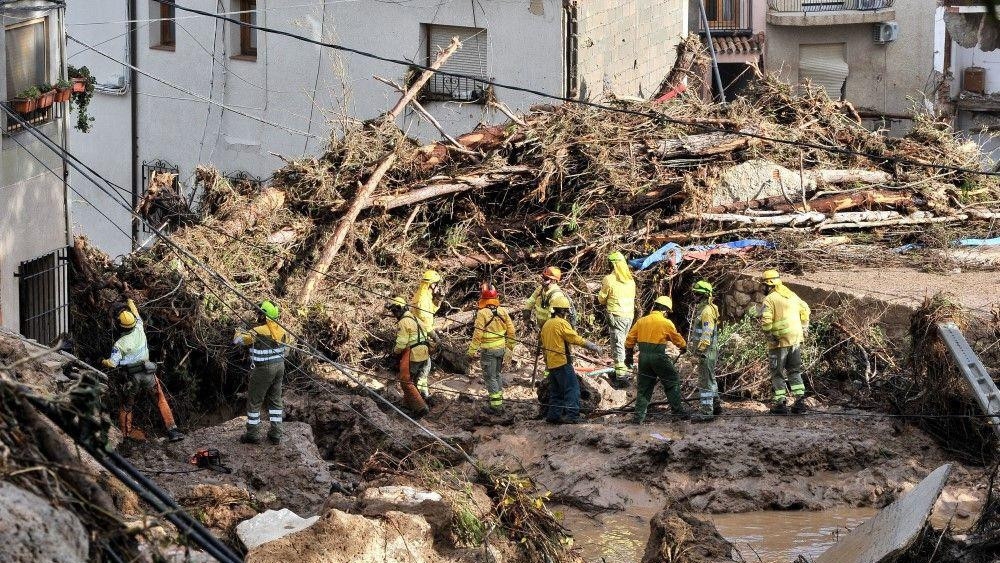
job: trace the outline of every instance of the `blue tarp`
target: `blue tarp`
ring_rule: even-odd
[[[1000,246],[1000,237],[996,238],[986,239],[962,239],[958,240],[953,243],[962,246]]]
[[[683,251],[705,251],[724,247],[736,249],[755,247],[762,247],[772,249],[777,248],[774,244],[768,241],[757,239],[745,239],[714,245],[681,247],[675,243],[668,243],[646,257],[633,259],[627,262],[633,269],[644,270],[657,263],[669,258],[672,263],[679,264],[683,258]]]

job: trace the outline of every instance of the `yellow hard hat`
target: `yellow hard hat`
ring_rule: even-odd
[[[544,269],[542,274],[543,278],[547,278],[556,281],[560,281],[562,274],[561,270],[557,267],[553,266],[549,266]]]
[[[407,306],[406,300],[402,296],[397,296],[387,301],[385,305],[385,309],[400,308],[406,308]]]
[[[424,272],[422,276],[422,280],[429,283],[438,283],[442,281],[442,278],[438,272],[434,270],[429,269]]]
[[[125,310],[118,314],[118,321],[120,326],[125,329],[130,329],[136,326],[136,317],[130,310]]]
[[[554,309],[570,309],[571,305],[569,300],[566,295],[561,292],[557,292],[550,300],[550,306]]]
[[[671,297],[667,296],[658,296],[654,302],[655,305],[660,305],[664,307],[668,310],[672,311],[672,301]]]
[[[761,281],[765,284],[771,286],[775,285],[780,283],[780,275],[778,271],[774,269],[768,269],[763,272],[761,277]]]
[[[625,261],[625,257],[620,251],[616,251],[609,254],[608,259],[613,262],[618,261]]]

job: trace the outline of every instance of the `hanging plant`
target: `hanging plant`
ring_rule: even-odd
[[[89,116],[88,111],[89,104],[93,96],[95,80],[86,66],[78,67],[68,66],[68,74],[73,83],[71,103],[71,111],[75,104],[78,113],[75,128],[85,133],[89,132],[91,125],[95,118]]]

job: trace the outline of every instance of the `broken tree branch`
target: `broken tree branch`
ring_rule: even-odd
[[[525,166],[506,166],[475,177],[464,177],[456,178],[457,182],[444,184],[436,184],[414,189],[403,193],[383,195],[375,198],[370,207],[380,207],[387,210],[408,206],[440,196],[468,191],[474,189],[480,189],[509,182],[514,176],[533,173],[535,169]]]
[[[446,132],[439,122],[419,102],[415,98],[410,100],[411,107],[432,124],[440,133],[440,134],[452,144],[454,149],[466,154],[474,155],[475,153],[467,149],[452,136]],[[374,79],[387,85],[397,90],[397,92],[405,94],[405,89],[393,81],[374,75]]]
[[[394,152],[384,159],[374,171],[365,184],[361,186],[350,206],[338,222],[333,234],[324,245],[319,261],[310,273],[298,297],[298,303],[303,306],[308,304],[321,277],[325,275],[344,242],[355,220],[362,210],[367,207],[370,197],[386,173],[396,161],[396,156]]]
[[[390,110],[385,115],[386,120],[392,122],[401,114],[403,110],[413,99],[431,77],[447,60],[454,53],[462,46],[457,36],[453,37],[449,46],[442,51],[438,53],[437,57],[429,67],[432,70],[424,70],[415,82],[411,84],[404,94]]]

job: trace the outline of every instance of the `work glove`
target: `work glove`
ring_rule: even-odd
[[[634,366],[634,349],[626,349],[625,362],[626,367],[630,369]]]
[[[102,366],[109,368],[113,368],[117,367],[110,361],[111,360],[106,358],[101,361]]]
[[[598,354],[602,353],[602,348],[594,342],[589,341],[585,343],[584,348],[589,351],[593,353]]]

